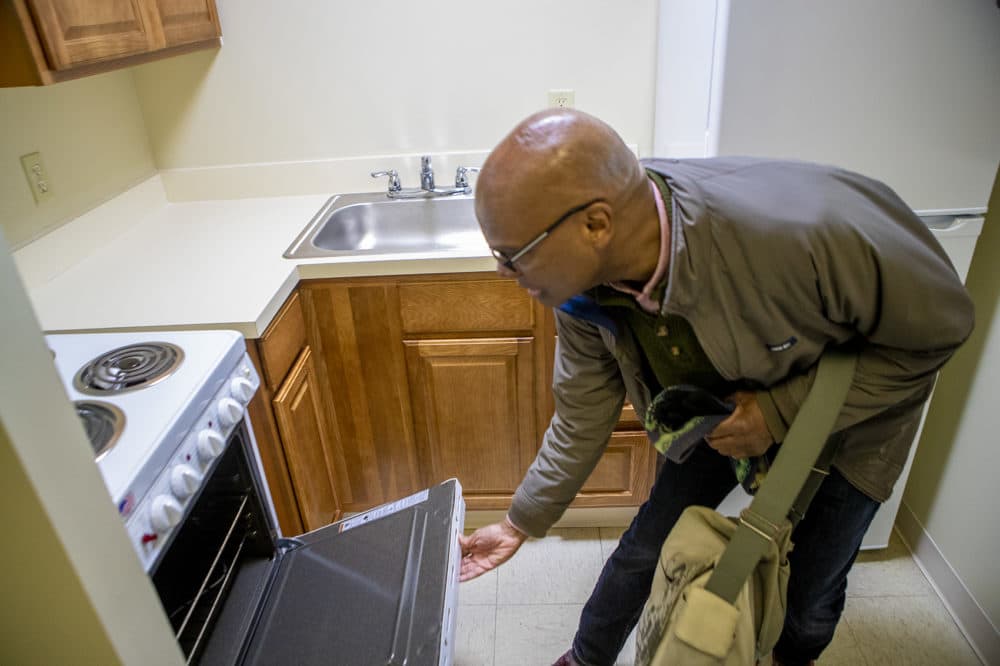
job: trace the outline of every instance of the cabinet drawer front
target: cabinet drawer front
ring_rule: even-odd
[[[512,280],[495,279],[478,281],[400,283],[399,294],[402,328],[404,333],[425,333],[483,331],[514,331],[531,329],[535,325],[531,297]]]
[[[274,389],[281,383],[306,343],[305,325],[298,292],[295,292],[289,299],[260,339],[260,350],[265,382]]]

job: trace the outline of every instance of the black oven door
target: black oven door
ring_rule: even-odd
[[[251,599],[241,600],[237,588],[229,598],[203,655],[201,663],[232,663],[234,638],[242,645],[237,664],[450,664],[453,644],[460,553],[457,541],[465,517],[460,485],[454,479],[401,500],[297,537],[279,541],[280,552],[271,565],[263,601],[254,605]],[[248,627],[247,636],[237,638]]]

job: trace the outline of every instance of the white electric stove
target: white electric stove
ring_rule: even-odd
[[[241,335],[229,331],[56,334],[46,336],[55,364],[91,440],[97,465],[137,553],[151,579],[188,664],[370,664],[448,665],[452,657],[464,506],[458,481],[452,480],[346,520],[291,538],[281,538],[252,430],[244,411],[260,384]]]
[[[112,500],[127,525],[131,539],[147,571],[151,569],[171,528],[182,519],[187,502],[197,494],[208,470],[224,449],[231,433],[242,424],[246,407],[260,382],[247,354],[243,337],[234,331],[197,331],[60,334],[46,335],[46,343],[53,352],[56,368],[91,440],[97,464]],[[268,497],[264,502],[276,520]]]

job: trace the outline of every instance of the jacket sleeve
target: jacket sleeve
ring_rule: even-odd
[[[812,254],[816,288],[827,319],[854,332],[852,343],[859,348],[859,360],[853,382],[835,429],[839,431],[876,416],[891,407],[925,399],[938,371],[972,332],[974,318],[972,302],[942,249],[917,220],[921,227],[906,235],[835,233],[825,229]],[[814,381],[816,364],[807,370],[758,393],[758,401],[775,441],[782,441]],[[899,215],[913,215],[907,210]]]
[[[602,455],[621,412],[626,395],[618,364],[605,344],[597,327],[557,310],[556,321],[558,336],[553,377],[555,411],[538,454],[515,493],[508,516],[515,526],[532,537],[542,537],[561,516],[591,473]]]

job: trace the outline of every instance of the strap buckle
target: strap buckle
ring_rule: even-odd
[[[782,530],[782,525],[778,525],[772,522],[760,514],[753,511],[748,507],[741,511],[739,519],[739,523],[745,526],[765,540],[777,545],[777,537]]]

